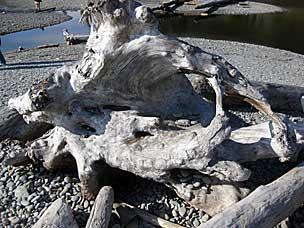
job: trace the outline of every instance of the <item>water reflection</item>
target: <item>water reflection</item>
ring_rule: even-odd
[[[20,47],[25,48],[30,48],[46,44],[63,43],[64,41],[63,37],[62,32],[64,28],[68,28],[71,33],[78,34],[89,34],[89,27],[83,24],[79,24],[78,21],[80,17],[80,12],[74,11],[66,11],[62,13],[64,13],[74,18],[73,19],[63,23],[56,25],[48,27],[36,29],[20,32],[8,34],[1,37],[2,41],[2,45],[1,50],[4,51],[16,50]]]
[[[257,44],[289,50],[304,54],[304,26],[304,1],[292,1],[275,0],[266,2],[283,6],[289,9],[288,12],[276,14],[267,14],[244,16],[220,16],[199,20],[195,18],[174,18],[163,20],[161,22],[161,30],[165,33],[176,36],[182,36],[199,37],[213,39],[231,40]]]

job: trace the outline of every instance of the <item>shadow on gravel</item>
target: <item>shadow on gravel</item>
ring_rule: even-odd
[[[29,62],[13,63],[7,64],[4,66],[0,68],[0,71],[10,70],[29,69],[40,68],[55,67],[59,67],[63,65],[65,63],[71,63],[75,61],[76,60],[64,60],[60,61],[43,61]]]

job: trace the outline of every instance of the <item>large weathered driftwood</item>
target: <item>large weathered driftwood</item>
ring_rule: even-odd
[[[200,226],[199,228],[219,228],[226,227],[237,228],[241,227],[252,228],[260,227],[267,228],[271,228],[275,226],[284,219],[293,213],[297,208],[301,206],[304,200],[304,185],[303,181],[304,175],[304,163],[302,163],[290,171],[286,174],[270,184],[258,187],[257,189],[244,199],[214,217],[206,223]]]
[[[254,159],[269,157],[269,153],[283,161],[294,159],[303,145],[303,127],[293,124],[275,114],[264,96],[234,67],[219,56],[209,53],[182,41],[161,34],[158,28],[158,21],[150,9],[132,0],[104,0],[89,4],[82,17],[91,24],[91,31],[82,60],[73,66],[66,66],[53,73],[48,79],[35,85],[23,96],[10,100],[9,105],[21,114],[27,122],[43,122],[57,126],[32,143],[27,155],[33,160],[41,160],[46,168],[53,169],[67,165],[62,159],[67,156],[73,156],[77,164],[78,173],[83,187],[83,192],[88,198],[96,195],[100,188],[98,177],[103,175],[102,171],[95,166],[99,162],[104,162],[113,167],[164,183],[190,202],[208,210],[209,214],[215,214],[244,197],[249,192],[239,187],[239,183],[249,179],[250,171],[242,167],[240,163],[253,158],[247,153],[237,156],[235,151],[247,147],[254,150]],[[223,108],[223,94],[230,96],[238,96],[266,114],[272,122],[253,128],[239,129],[243,134],[231,133],[231,126]],[[206,183],[208,191],[200,189],[194,190],[185,190],[183,180],[175,177],[175,173],[185,169],[196,170],[199,174],[213,178],[215,183]],[[196,74],[205,79],[214,92],[214,103],[205,96],[198,96],[186,75]],[[177,119],[199,120],[199,124],[182,124]],[[233,144],[232,150],[226,145]]]

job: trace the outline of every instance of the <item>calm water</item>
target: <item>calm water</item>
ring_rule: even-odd
[[[161,30],[167,34],[177,36],[195,37],[230,40],[257,44],[284,49],[304,54],[304,0],[260,0],[262,2],[270,3],[288,8],[288,12],[276,14],[253,15],[247,16],[218,16],[196,21],[195,18],[171,18],[161,21]],[[45,28],[44,31],[40,29],[35,29],[27,31],[10,34],[2,36],[2,50],[4,51],[16,49],[20,46],[27,48],[34,47],[40,45],[52,43],[63,43],[62,29],[67,28],[71,33],[78,34],[89,34],[89,28],[85,25],[78,23],[80,12],[68,12],[68,15],[72,16],[73,20],[68,21],[61,24]]]
[[[267,46],[284,49],[304,54],[304,0],[265,0],[260,2],[269,3],[287,8],[289,11],[285,13],[273,14],[267,14],[244,16],[221,16],[209,18],[201,20],[196,20],[193,18],[172,18],[169,20],[161,20],[161,29],[168,34],[176,36],[183,36],[198,37],[214,39],[232,40],[237,41],[264,45]]]
[[[63,23],[56,25],[44,28],[44,30],[40,29],[34,29],[10,34],[1,36],[2,43],[1,50],[4,51],[14,50],[21,46],[24,48],[30,48],[35,47],[41,45],[48,44],[63,43],[64,41],[62,33],[62,29],[66,28],[73,34],[89,34],[89,27],[86,25],[78,23],[80,16],[80,12],[74,11],[65,12],[70,16],[74,18],[73,19]]]

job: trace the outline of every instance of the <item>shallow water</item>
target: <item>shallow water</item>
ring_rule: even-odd
[[[35,29],[19,32],[9,34],[1,36],[2,43],[1,50],[4,51],[8,51],[18,49],[18,47],[29,48],[35,47],[41,45],[49,44],[64,43],[62,32],[63,29],[66,28],[73,34],[89,34],[89,27],[86,25],[78,23],[80,16],[80,12],[76,11],[68,11],[64,13],[74,18],[71,20],[67,21],[60,24],[39,29]]]
[[[161,21],[161,30],[169,35],[180,36],[185,36],[214,39],[239,41],[248,43],[259,44],[266,46],[288,50],[299,53],[304,54],[304,0],[259,0],[263,2],[281,6],[288,9],[288,12],[275,14],[264,14],[244,16],[219,16],[198,20],[194,18],[183,18],[179,17]]]
[[[186,18],[178,17],[161,20],[161,29],[164,33],[175,36],[192,37],[237,41],[249,43],[265,45],[266,46],[288,50],[299,53],[304,54],[304,0],[258,0],[261,2],[282,6],[289,10],[287,13],[251,15],[247,16],[217,16],[198,20],[195,18]],[[44,44],[55,43],[64,43],[62,31],[66,27],[71,33],[78,34],[89,34],[89,28],[85,25],[77,23],[80,17],[80,12],[66,12],[74,19],[57,25],[48,27],[44,29],[35,29],[6,35],[2,36],[2,50],[5,51],[17,49],[20,45],[25,48],[29,48]]]

